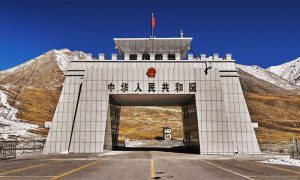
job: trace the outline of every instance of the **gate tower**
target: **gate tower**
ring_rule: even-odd
[[[237,153],[248,154],[259,154],[260,152],[254,129],[245,100],[234,61],[231,54],[226,54],[225,58],[220,58],[218,54],[208,57],[204,53],[195,58],[192,54],[187,54],[193,38],[181,37],[179,38],[115,38],[114,41],[118,54],[112,54],[111,59],[106,59],[104,54],[99,54],[99,59],[88,58],[84,60],[72,60],[68,69],[62,91],[45,145],[43,153],[59,153],[63,152],[76,153],[102,153],[106,150],[111,150],[117,138],[120,115],[120,109],[123,105],[146,106],[176,105],[182,107],[184,138],[184,145],[189,146],[197,146],[200,150],[200,154],[233,154]]]

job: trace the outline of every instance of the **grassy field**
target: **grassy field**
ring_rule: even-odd
[[[144,139],[153,139],[157,137],[162,137],[161,127],[168,126],[172,128],[172,134],[174,138],[183,138],[183,127],[181,115],[181,107],[151,107],[143,106],[145,107],[139,106],[141,107],[135,106],[125,106],[121,108],[120,130],[119,133],[129,139],[133,139],[137,140]]]
[[[246,93],[245,96],[251,117],[253,122],[258,122],[259,127],[256,131],[257,138],[261,146],[262,150],[277,150],[289,148],[289,144],[294,135],[296,139],[300,139],[300,96],[286,95],[287,96],[279,95],[266,95],[260,94]]]

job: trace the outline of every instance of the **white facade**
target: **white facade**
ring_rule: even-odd
[[[202,54],[198,59],[190,55],[185,58],[192,39],[188,38],[134,39],[114,39],[120,55],[124,60],[119,60],[114,53],[111,60],[105,60],[104,55],[100,54],[98,60],[90,60],[72,61],[66,77],[62,91],[44,149],[44,153],[58,153],[62,152],[79,153],[103,153],[104,149],[112,149],[112,129],[117,129],[112,127],[112,111],[114,106],[119,107],[123,105],[182,105],[183,115],[184,140],[185,144],[199,147],[201,154],[259,154],[260,150],[241,87],[234,61],[229,53],[224,60],[216,54],[211,59]],[[148,77],[147,72],[151,66],[157,71],[154,78]],[[162,57],[161,61],[157,58]]]

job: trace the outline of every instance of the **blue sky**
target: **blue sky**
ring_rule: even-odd
[[[238,63],[251,65],[255,64],[265,67],[282,63],[300,57],[300,1],[296,0],[239,0],[215,0],[211,1],[205,0],[173,1],[169,0],[135,1],[116,0],[110,1],[82,1],[78,0],[74,2],[69,0],[57,1],[34,1],[6,1],[0,0],[0,71],[24,62],[52,49],[67,48],[71,50],[81,50],[97,57],[98,53],[104,52],[108,58],[114,51],[113,37],[150,37],[150,18],[152,11],[155,15],[156,19],[155,36],[160,37],[174,37],[179,36],[179,30],[184,29],[184,36],[194,37],[191,48],[195,54],[205,53],[209,55],[218,53],[223,56],[228,52],[232,53]]]

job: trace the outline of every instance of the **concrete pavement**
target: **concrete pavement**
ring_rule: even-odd
[[[23,180],[46,179],[64,179],[69,180],[73,179],[122,180],[147,180],[152,179],[171,180],[211,180],[220,179],[224,180],[255,179],[261,180],[270,179],[300,179],[300,168],[291,166],[264,164],[256,161],[266,158],[263,156],[207,156],[192,154],[168,152],[156,151],[130,151],[126,152],[120,151],[116,151],[101,155],[68,155],[56,156],[52,155],[44,156],[29,156],[12,160],[4,160],[0,161],[0,179],[19,179]]]

